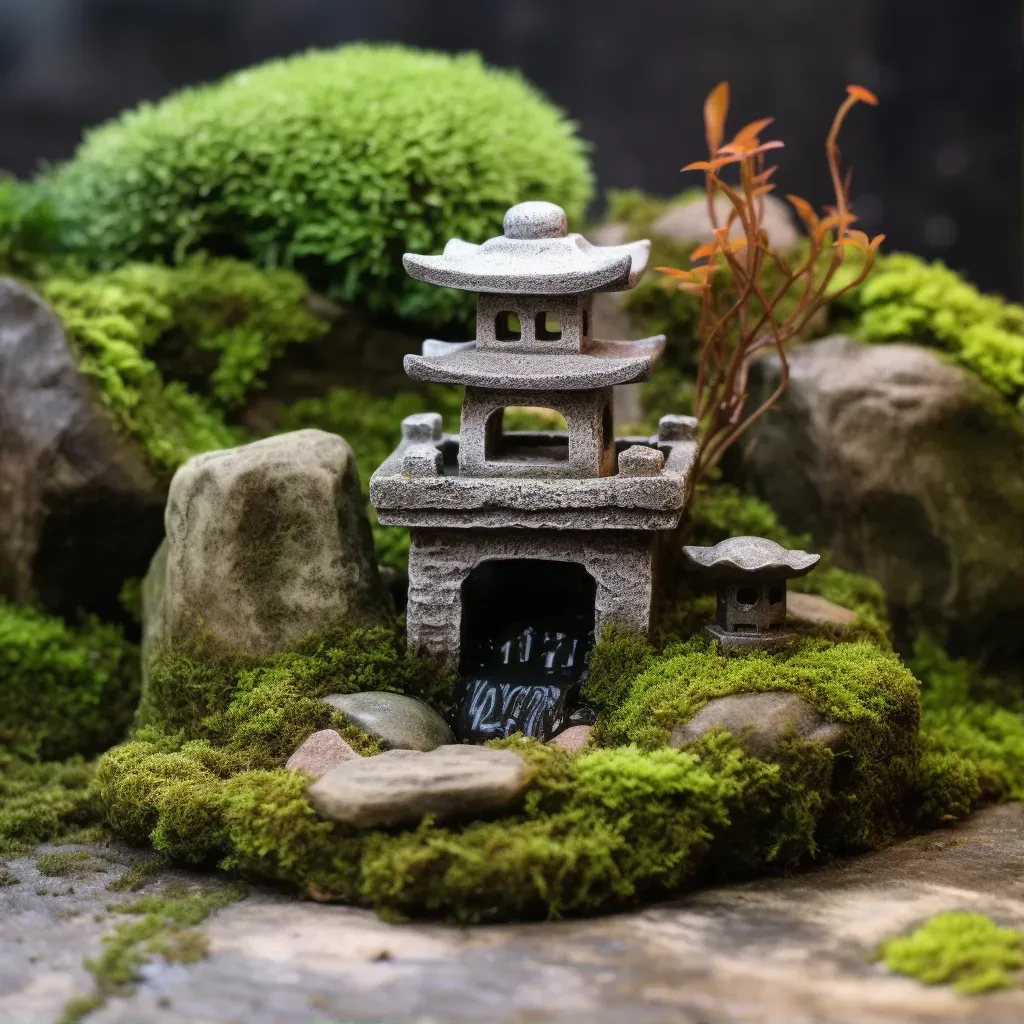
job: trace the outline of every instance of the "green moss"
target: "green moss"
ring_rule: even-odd
[[[142,888],[153,878],[158,875],[164,866],[163,860],[157,859],[148,859],[140,861],[131,867],[120,876],[106,885],[106,890],[112,892],[136,892]]]
[[[39,276],[61,265],[63,254],[62,228],[46,188],[41,185],[20,182],[0,174],[0,273],[26,278]]]
[[[43,875],[49,877],[61,877],[78,876],[91,873],[97,869],[88,851],[74,851],[72,852],[61,852],[46,854],[39,857],[36,862],[37,870]]]
[[[100,808],[91,784],[94,768],[79,759],[72,759],[64,763],[35,763],[0,754],[0,855],[25,852],[41,842],[60,840],[74,829],[95,824],[100,819]]]
[[[951,659],[928,636],[921,635],[916,642],[911,665],[923,683],[922,756],[915,784],[908,796],[908,817],[924,828],[963,818],[980,806],[1005,799],[1024,799],[1024,718],[1021,713],[1021,697],[1002,681],[982,674],[977,666],[963,660]]]
[[[94,755],[119,740],[127,729],[138,697],[137,648],[126,641],[119,629],[89,617],[79,628],[71,628],[64,621],[22,606],[9,604],[0,599],[0,670],[4,697],[0,704],[0,753],[6,750],[27,758],[61,759],[74,754]]]
[[[183,91],[156,105],[146,104],[89,133],[73,161],[55,174],[53,185],[61,213],[77,227],[71,239],[85,257],[101,262],[136,259],[176,261],[198,250],[250,259],[263,267],[294,267],[317,289],[375,312],[436,324],[467,319],[473,301],[465,294],[415,283],[404,273],[399,256],[405,251],[436,252],[454,235],[478,242],[500,231],[504,210],[521,200],[543,198],[563,204],[572,220],[580,218],[591,194],[590,170],[573,126],[516,73],[486,68],[476,55],[451,56],[390,46],[354,45],[275,61],[237,73],[216,84]]]
[[[0,862],[0,888],[9,887],[20,884],[20,881],[10,870],[6,864]]]
[[[299,400],[283,412],[278,425],[280,430],[295,430],[312,427],[338,434],[349,442],[355,454],[359,478],[366,492],[372,474],[394,450],[401,438],[401,420],[407,416],[428,411],[442,413],[446,429],[458,433],[462,399],[462,388],[432,387],[425,392],[406,392],[385,398],[346,388],[332,389],[324,397]],[[381,526],[371,506],[369,511],[378,561],[403,569],[408,560],[409,534],[406,529]]]
[[[154,468],[167,474],[197,452],[238,444],[242,435],[225,424],[222,412],[240,403],[249,392],[259,387],[270,364],[288,343],[315,340],[323,335],[327,326],[305,308],[307,287],[298,276],[284,271],[264,272],[235,260],[196,260],[174,268],[136,263],[90,277],[68,276],[45,279],[39,287],[62,320],[78,356],[80,371],[94,380],[102,403],[120,428],[139,442]]]
[[[940,348],[999,390],[1007,398],[1018,403],[1024,395],[1024,308],[982,292],[940,262],[929,263],[911,254],[899,253],[881,258],[866,281],[844,300],[844,307],[855,317],[851,330],[856,336],[872,342],[911,341]]]
[[[95,993],[74,999],[64,1008],[63,1024],[73,1024],[102,1005],[111,996],[128,994],[139,977],[139,968],[157,955],[169,963],[194,963],[206,955],[208,947],[205,937],[193,930],[213,912],[238,900],[244,894],[239,887],[228,887],[202,892],[190,892],[181,886],[167,886],[159,896],[143,897],[129,903],[107,905],[109,913],[131,915],[136,919],[118,925],[112,934],[103,939],[103,953],[98,958],[86,960],[85,965],[95,978],[97,989]]]
[[[875,846],[899,830],[903,795],[916,767],[919,702],[917,682],[896,656],[867,641],[844,643],[810,639],[797,642],[788,650],[774,654],[759,652],[738,656],[724,654],[716,645],[696,639],[669,648],[636,676],[622,705],[601,720],[606,742],[639,744],[642,749],[654,749],[666,742],[672,727],[693,717],[709,700],[735,693],[782,691],[797,693],[826,717],[842,725],[848,737],[848,751],[837,766],[829,803],[828,842],[848,846]]]
[[[891,971],[917,978],[927,984],[951,984],[960,994],[971,995],[1009,986],[1012,982],[1011,973],[1024,966],[1024,934],[1015,929],[999,927],[985,914],[959,912],[944,912],[934,916],[909,935],[888,940],[879,949],[878,956]]]

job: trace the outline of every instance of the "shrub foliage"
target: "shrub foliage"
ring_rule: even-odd
[[[133,259],[179,261],[197,250],[249,259],[264,267],[294,267],[317,289],[374,311],[438,325],[467,317],[467,297],[411,281],[400,264],[402,251],[438,252],[451,236],[480,241],[499,232],[504,211],[519,201],[542,198],[562,204],[571,218],[579,218],[592,192],[585,151],[570,122],[516,73],[486,68],[477,55],[450,56],[389,46],[354,45],[275,61],[235,74],[216,84],[183,91],[158,104],[142,106],[89,133],[74,160],[56,173],[54,184],[59,210],[76,227],[71,240],[82,255],[102,265]]]

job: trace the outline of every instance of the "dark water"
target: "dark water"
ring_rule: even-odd
[[[514,623],[479,641],[469,657],[469,670],[460,682],[457,698],[456,732],[462,741],[479,743],[517,733],[546,741],[576,721],[592,720],[579,705],[579,692],[593,641],[592,615],[569,615],[556,622]]]

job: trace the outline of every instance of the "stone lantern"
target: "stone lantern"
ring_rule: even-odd
[[[685,507],[696,448],[694,419],[683,416],[663,416],[655,436],[615,437],[613,418],[613,387],[648,379],[665,343],[662,336],[636,341],[600,339],[595,333],[592,314],[594,293],[632,289],[645,269],[650,242],[597,247],[567,230],[564,210],[549,202],[525,202],[506,211],[503,234],[478,245],[452,239],[440,255],[405,254],[404,266],[412,278],[477,294],[476,338],[469,342],[424,341],[421,354],[406,355],[405,371],[415,381],[465,386],[460,433],[443,434],[440,415],[426,413],[405,419],[398,448],[371,477],[369,494],[381,523],[410,528],[407,629],[410,645],[461,671],[466,683],[459,728],[460,738],[484,739],[517,731],[546,738],[565,726],[594,635],[613,623],[644,632],[650,627],[658,567]],[[551,409],[565,420],[566,430],[517,430],[506,411],[523,407]]]
[[[758,648],[769,649],[785,636],[787,580],[808,573],[820,559],[818,554],[786,549],[771,540],[750,536],[729,538],[711,547],[685,546],[684,553],[694,569],[717,584],[717,623],[704,627],[705,636],[719,642],[723,647],[749,649]]]

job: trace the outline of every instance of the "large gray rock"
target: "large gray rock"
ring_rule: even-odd
[[[736,694],[711,700],[689,722],[676,726],[672,731],[669,742],[672,747],[681,747],[697,739],[710,729],[723,728],[734,734],[749,753],[758,756],[766,754],[782,739],[790,735],[836,749],[842,745],[844,734],[842,727],[823,716],[796,693],[770,692]]]
[[[179,469],[172,481],[166,511],[167,548],[156,556],[144,586],[144,643],[150,656],[160,645],[180,643],[203,632],[216,650],[271,654],[309,633],[322,632],[345,621],[380,622],[388,617],[389,601],[379,578],[352,450],[341,437],[316,430],[304,430],[258,441],[238,448],[196,456]]]
[[[323,698],[331,707],[345,715],[350,721],[370,735],[380,740],[387,748],[412,750],[426,752],[443,745],[456,743],[456,739],[451,729],[441,716],[423,701],[396,693],[371,691],[349,694],[332,694]]]
[[[86,1017],[90,1024],[227,1024],[238,1021],[322,1024],[326,1020],[495,1024],[536,1020],[551,1024],[784,1024],[811,1021],[821,1024],[1017,1024],[1024,1018],[1024,991],[1019,984],[981,996],[958,995],[949,985],[928,985],[889,972],[873,959],[880,942],[912,930],[936,913],[954,910],[988,914],[1001,925],[1024,929],[1020,882],[1024,867],[1024,804],[992,806],[947,829],[902,840],[877,853],[825,862],[818,868],[691,892],[659,906],[575,920],[466,927],[422,921],[394,923],[361,908],[295,900],[263,886],[213,915],[197,929],[209,943],[208,955],[197,962],[166,964],[158,956],[140,968],[138,983]],[[45,1024],[62,1018],[67,1001],[97,991],[83,961],[103,953],[102,939],[131,918],[109,912],[110,904],[137,902],[139,894],[104,889],[141,856],[137,850],[106,843],[93,851],[107,862],[107,873],[58,886],[37,871],[34,855],[11,861],[9,870],[19,883],[0,889],[0,1021]],[[213,877],[161,868],[140,895],[158,895],[166,885],[224,884]]]
[[[426,753],[408,750],[394,750],[372,757],[349,761],[330,771],[308,788],[310,803],[323,817],[360,828],[381,827],[416,821],[429,813],[440,819],[492,814],[513,809],[521,799],[527,784],[526,763],[514,751],[472,746],[446,745]]]
[[[74,614],[81,608],[112,619],[124,615],[117,598],[124,578],[142,575],[160,540],[165,485],[148,469],[140,448],[115,430],[89,381],[80,374],[60,321],[40,297],[12,279],[0,278],[0,596],[22,603],[37,603],[57,613]]]
[[[960,653],[1011,668],[1024,664],[1024,630],[1014,627],[1024,616],[1024,422],[1018,414],[966,371],[943,360],[935,351],[909,344],[865,345],[838,335],[796,349],[790,354],[790,387],[776,410],[760,419],[744,436],[727,471],[733,478],[768,501],[788,528],[812,534],[816,545],[831,551],[839,565],[876,577],[885,586],[897,625],[919,622],[940,633],[948,629],[951,646]],[[767,357],[753,363],[750,379],[751,403],[757,403],[774,389],[779,379],[778,361]]]

